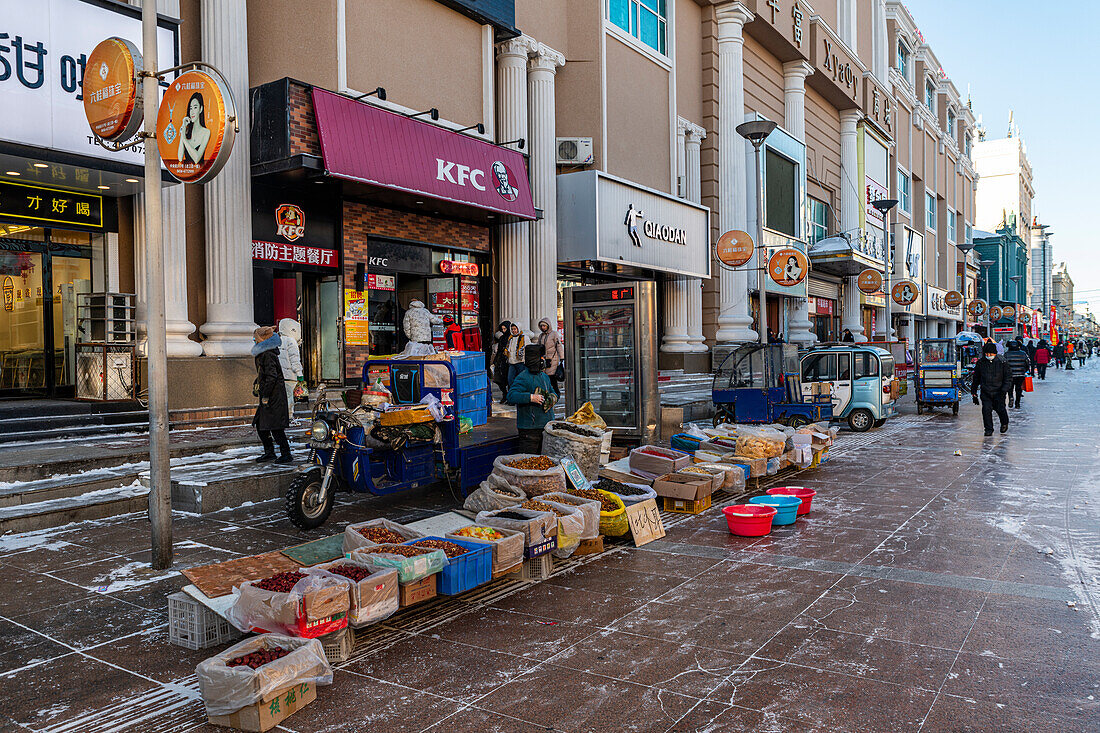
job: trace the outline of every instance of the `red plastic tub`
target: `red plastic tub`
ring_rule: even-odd
[[[776,508],[771,506],[747,504],[738,504],[725,507],[722,511],[726,517],[730,532],[736,536],[757,537],[766,535],[771,531],[773,519],[777,512]]]
[[[810,512],[813,497],[816,496],[816,490],[803,487],[776,487],[765,491],[770,495],[784,495],[795,496],[801,499],[802,503],[797,511],[797,515],[802,515]]]

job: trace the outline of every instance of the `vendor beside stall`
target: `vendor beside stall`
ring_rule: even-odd
[[[559,396],[549,377],[543,370],[543,347],[539,345],[529,345],[524,349],[523,358],[524,370],[518,374],[512,382],[507,394],[507,402],[517,406],[517,426],[519,437],[517,444],[517,452],[523,454],[541,454],[542,448],[543,427],[553,419],[553,406]]]

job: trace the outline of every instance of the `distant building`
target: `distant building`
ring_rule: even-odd
[[[1065,262],[1060,262],[1054,268],[1052,275],[1052,290],[1051,303],[1056,306],[1058,323],[1068,325],[1072,323],[1074,315],[1073,307],[1074,295],[1074,285]]]

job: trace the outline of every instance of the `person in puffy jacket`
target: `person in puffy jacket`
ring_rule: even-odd
[[[1008,393],[1008,406],[1019,408],[1025,379],[1031,371],[1032,364],[1026,352],[1018,340],[1007,342],[1006,347],[1005,359],[1011,367],[1015,399],[1013,404],[1013,392]]]
[[[506,348],[506,356],[508,364],[508,371],[507,382],[509,386],[524,369],[524,350],[527,345],[527,340],[522,327],[518,321],[511,321],[509,336]]]
[[[432,325],[442,325],[443,321],[440,317],[430,312],[421,300],[411,300],[402,322],[404,333],[411,342],[428,345],[432,345]]]
[[[556,392],[560,392],[559,381],[556,375],[560,365],[564,358],[564,350],[561,338],[556,327],[556,320],[544,318],[538,322],[539,334],[536,342],[544,347],[545,371],[550,379]]]
[[[464,340],[461,328],[450,315],[446,315],[441,319],[444,326],[444,339],[447,350],[458,351],[464,351],[465,347]]]
[[[300,345],[302,338],[302,328],[298,321],[288,318],[279,320],[278,331],[280,340],[279,361],[287,394],[289,420],[294,420],[294,391],[299,382],[304,382],[304,372],[300,356]]]
[[[264,453],[255,460],[258,462],[274,461],[278,463],[292,463],[292,458],[285,430],[289,425],[289,419],[283,374],[279,363],[280,337],[271,326],[257,328],[254,332],[254,345],[251,350],[257,370],[257,377],[254,383],[254,391],[259,400],[253,423],[264,447]],[[276,456],[274,446],[277,441],[281,455]]]
[[[1048,365],[1052,359],[1052,353],[1045,339],[1039,341],[1035,351],[1035,357],[1034,361],[1037,370],[1038,378],[1045,381],[1045,377]]]
[[[494,335],[491,353],[491,361],[493,373],[493,380],[501,390],[501,402],[505,404],[508,390],[508,367],[507,348],[510,335],[511,323],[503,320]]]
[[[510,385],[507,397],[508,402],[517,406],[517,427],[519,434],[517,445],[517,453],[541,454],[543,433],[544,426],[553,419],[552,401],[548,407],[546,400],[555,400],[558,394],[543,369],[543,349],[540,344],[528,345],[524,350],[523,362],[524,370],[517,375]]]
[[[974,403],[979,405],[979,391],[986,437],[993,435],[993,423],[992,415],[995,410],[1000,422],[1000,433],[1008,432],[1009,418],[1004,399],[1013,386],[1012,369],[1004,357],[997,354],[997,346],[990,341],[983,344],[983,356],[975,365],[972,378],[971,391]]]

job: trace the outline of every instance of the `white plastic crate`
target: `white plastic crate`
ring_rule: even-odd
[[[168,595],[168,622],[170,643],[189,649],[196,650],[228,642],[240,636],[239,632],[227,621],[185,593],[178,592]]]
[[[521,579],[526,580],[545,580],[550,576],[553,561],[551,552],[524,561],[521,570]]]
[[[333,664],[344,662],[350,657],[354,644],[353,636],[349,627],[317,638],[321,641],[327,661]]]

